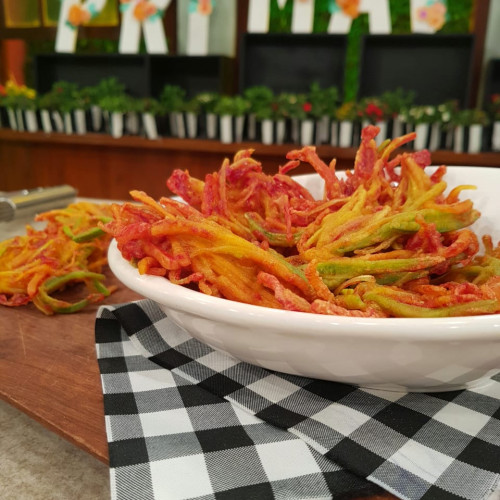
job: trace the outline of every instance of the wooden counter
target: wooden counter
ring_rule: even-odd
[[[0,342],[2,349],[0,360],[0,398],[16,407],[49,429],[103,462],[108,464],[108,449],[105,428],[102,389],[96,355],[94,325],[97,305],[76,314],[46,317],[31,304],[23,307],[0,309]],[[110,304],[124,302],[141,298],[117,282],[116,278],[110,276],[109,283],[118,284],[120,289],[104,302]],[[388,493],[381,496],[373,496],[364,500],[388,500],[397,498]]]
[[[135,136],[127,136],[117,139],[105,134],[72,135],[18,132],[7,129],[0,129],[0,191],[4,191],[62,184],[69,184],[78,189],[78,196],[114,199],[128,199],[130,189],[140,189],[157,198],[168,193],[164,183],[174,168],[188,169],[193,176],[204,178],[205,174],[217,170],[225,157],[231,158],[239,149],[255,149],[254,157],[262,162],[266,173],[275,173],[280,165],[286,162],[285,156],[287,152],[299,146],[292,144],[266,146],[259,142],[226,144],[213,140],[164,138],[154,141]],[[433,164],[484,166],[500,167],[500,153],[458,154],[448,151],[437,151],[432,154]],[[317,146],[318,155],[327,162],[336,157],[338,169],[352,168],[356,149],[335,148],[325,145]],[[302,166],[295,173],[311,173],[311,167]]]
[[[94,305],[76,314],[51,316],[45,316],[31,304],[26,306],[12,308],[0,307],[0,341],[2,354],[0,358],[0,397],[46,427],[107,464],[108,452],[105,428],[102,392],[95,348],[94,322],[98,305]],[[119,303],[141,298],[120,284],[119,289],[102,303]],[[108,283],[119,284],[115,277],[110,276]]]

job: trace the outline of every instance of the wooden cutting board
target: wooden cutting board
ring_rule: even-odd
[[[47,316],[31,305],[12,308],[0,307],[0,397],[21,410],[45,426],[104,462],[108,461],[101,385],[95,350],[94,325],[98,304],[76,314]],[[112,275],[106,283],[118,285],[118,290],[100,304],[120,303],[142,298],[117,282]]]

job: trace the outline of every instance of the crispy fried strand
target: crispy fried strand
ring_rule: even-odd
[[[101,273],[107,262],[107,252],[110,236],[97,225],[111,222],[111,211],[108,205],[98,205],[86,202],[73,203],[66,208],[45,212],[37,216],[36,221],[46,221],[46,228],[37,231],[28,225],[26,235],[14,237],[0,243],[0,305],[17,306],[33,302],[36,307],[47,315],[58,313],[73,313],[108,296],[115,288],[104,286],[105,276]],[[88,295],[82,299],[72,303],[52,297],[53,293],[78,282],[83,282],[89,291]]]
[[[125,204],[113,207],[113,222],[99,226],[115,237],[123,256],[137,265],[140,272],[167,276],[173,283],[195,285],[201,292],[237,301],[269,307],[324,314],[364,317],[440,317],[500,313],[500,246],[495,247],[490,237],[484,237],[485,256],[478,256],[479,240],[469,227],[481,216],[470,200],[460,198],[466,189],[474,189],[473,185],[453,186],[447,195],[446,166],[441,166],[430,176],[425,169],[431,163],[429,151],[397,154],[397,148],[416,138],[414,133],[386,141],[377,148],[375,140],[379,127],[369,126],[363,130],[353,169],[340,178],[335,171],[335,159],[326,164],[311,146],[288,152],[286,162],[274,176],[265,174],[261,164],[252,158],[253,150],[239,151],[232,161],[225,159],[219,171],[206,175],[204,180],[192,178],[187,171],[174,171],[166,185],[191,206],[164,198],[158,203],[142,192],[132,191],[132,196],[144,205]],[[317,199],[287,173],[305,162],[324,180],[324,194]],[[40,276],[35,272],[31,278],[35,285]]]

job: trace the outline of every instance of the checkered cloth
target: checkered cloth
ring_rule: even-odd
[[[483,500],[495,497],[500,490],[500,375],[493,377],[490,383],[473,390],[426,394],[386,392],[272,372],[240,361],[199,342],[169,320],[152,301],[146,300],[122,305],[100,307],[96,321],[97,356],[102,380],[113,499],[313,499],[324,498],[345,499],[388,491],[403,499],[458,499]]]

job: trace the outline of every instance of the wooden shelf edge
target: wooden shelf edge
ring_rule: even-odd
[[[9,129],[0,129],[0,140],[15,142],[65,144],[69,145],[82,146],[128,148],[143,148],[147,149],[191,151],[212,153],[231,153],[243,149],[253,149],[261,152],[268,156],[285,156],[288,151],[299,148],[297,144],[290,143],[278,145],[265,145],[260,142],[245,142],[223,143],[217,140],[198,139],[161,138],[153,140],[138,136],[124,136],[120,138],[115,138],[108,134],[102,133],[88,133],[84,135],[57,133],[31,132],[20,132]],[[321,145],[317,147],[318,152],[323,151],[329,153],[333,152],[344,158],[354,158],[355,150],[350,148],[336,148],[326,145]]]
[[[126,148],[165,151],[165,150],[214,154],[232,155],[236,152],[243,149],[254,149],[257,160],[259,155],[267,157],[275,157],[284,161],[288,152],[301,146],[291,143],[276,145],[265,145],[260,142],[223,143],[216,140],[196,139],[163,138],[152,140],[137,136],[124,136],[120,138],[114,138],[110,135],[103,133],[89,133],[84,135],[56,133],[47,134],[43,132],[30,133],[13,131],[9,129],[0,129],[0,141],[27,143],[33,144],[38,143],[87,147],[111,148],[128,149]],[[457,153],[447,150],[431,151],[432,163],[450,165],[500,167],[500,152],[482,152],[474,154],[464,153]],[[354,161],[356,148],[340,148],[327,145],[318,145],[317,149],[318,155],[328,162],[333,158],[345,161]]]

